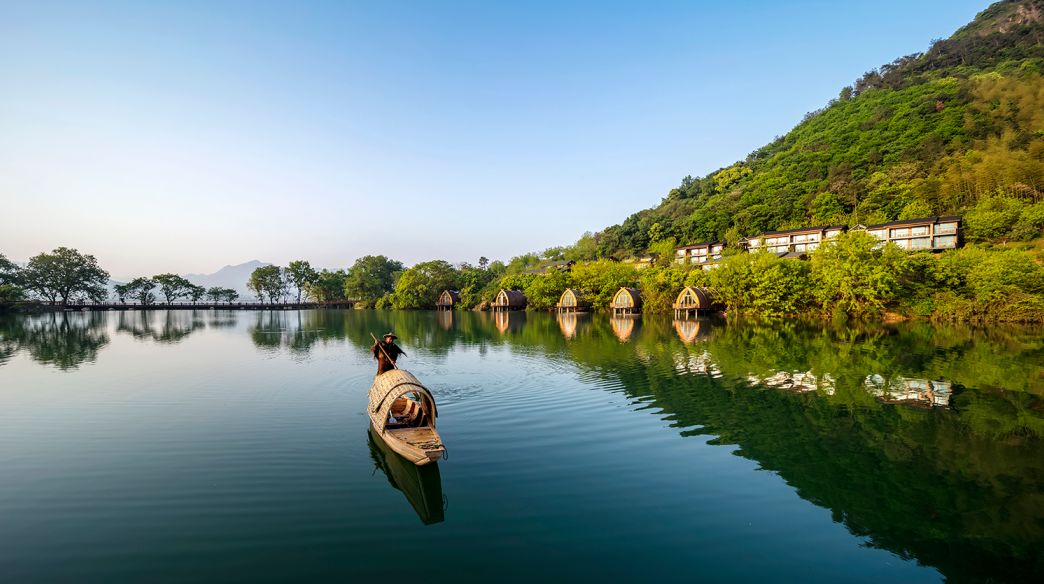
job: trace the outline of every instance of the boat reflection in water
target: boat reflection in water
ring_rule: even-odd
[[[444,497],[442,492],[441,477],[437,461],[419,467],[395,453],[370,427],[368,431],[368,440],[371,456],[376,466],[384,472],[392,486],[404,494],[424,525],[444,522]]]

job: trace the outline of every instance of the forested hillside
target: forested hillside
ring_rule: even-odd
[[[643,253],[657,242],[673,239],[680,244],[712,239],[732,240],[770,230],[824,223],[863,224],[938,214],[964,214],[970,240],[1029,239],[1040,235],[1044,215],[1044,0],[1007,0],[993,5],[948,39],[934,41],[926,52],[905,56],[863,75],[822,109],[808,114],[794,129],[732,165],[698,178],[687,176],[657,207],[641,211],[598,233],[584,236],[576,245],[561,251],[572,260]]]

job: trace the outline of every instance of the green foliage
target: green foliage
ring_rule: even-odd
[[[710,272],[710,282],[717,295],[731,311],[776,318],[799,313],[811,306],[813,299],[810,287],[810,270],[808,262],[782,259],[766,251],[740,254],[724,258],[718,267]]]
[[[1001,195],[992,195],[983,198],[971,209],[964,214],[964,224],[968,239],[975,241],[986,241],[999,238],[1008,234],[1019,219],[1023,208],[1022,203],[1016,199]]]
[[[947,40],[936,41],[926,53],[907,56],[867,73],[851,87],[843,88],[839,99],[810,114],[791,131],[749,154],[746,159],[698,178],[687,176],[654,208],[640,211],[594,235],[587,234],[564,256],[590,260],[592,248],[598,257],[625,257],[643,253],[651,244],[673,236],[681,243],[755,235],[770,230],[825,223],[864,224],[942,214],[971,213],[968,224],[973,239],[1009,238],[1027,239],[1040,235],[1042,212],[1035,210],[1022,217],[1021,209],[1044,199],[1044,82],[1043,20],[1018,17],[1015,3],[1002,3],[978,16],[976,21]],[[1018,201],[998,214],[980,201],[1001,195]]]
[[[209,301],[217,303],[218,302],[222,302],[231,303],[236,301],[239,295],[237,291],[231,288],[217,287],[212,287],[206,290],[206,296]]]
[[[365,306],[372,305],[379,299],[394,289],[396,279],[403,270],[402,263],[382,255],[375,256],[369,255],[358,259],[348,271],[344,286],[344,293],[346,297],[358,300]]]
[[[314,281],[310,282],[305,285],[305,291],[308,296],[316,302],[323,303],[337,302],[345,299],[345,292],[347,275],[344,270],[331,271],[324,269],[316,275]]]
[[[60,247],[49,253],[42,253],[30,259],[26,268],[19,274],[24,286],[52,303],[58,302],[65,304],[75,297],[82,297],[101,302],[107,295],[107,285],[109,274],[99,266],[94,256],[82,254],[75,249]]]
[[[192,290],[192,284],[180,275],[169,273],[153,276],[152,280],[158,285],[166,303],[169,304],[180,298],[187,296]]]
[[[572,285],[572,279],[569,273],[556,270],[552,270],[547,273],[529,278],[522,289],[527,299],[529,309],[546,310],[555,306],[564,290]],[[502,282],[509,285],[514,282]],[[505,280],[513,278],[509,275]]]
[[[868,316],[878,313],[897,296],[909,254],[891,244],[878,249],[879,241],[864,231],[854,231],[841,234],[824,243],[811,254],[811,276],[814,295],[826,311],[857,316]]]
[[[1044,202],[1026,206],[1020,213],[1019,218],[1011,230],[1011,234],[1014,239],[1021,240],[1028,240],[1036,238],[1044,237]]]
[[[619,288],[636,286],[638,282],[638,272],[632,267],[609,260],[597,260],[597,261],[575,265],[571,272],[574,287],[578,288],[592,303],[596,307],[606,307]]]
[[[315,282],[318,276],[317,272],[313,269],[308,261],[300,260],[290,261],[285,271],[285,275],[288,283],[293,284],[296,291],[296,299],[299,304],[303,294],[309,285]]]
[[[247,288],[251,290],[260,302],[264,302],[266,297],[271,304],[284,298],[288,290],[287,282],[285,278],[283,270],[278,266],[270,265],[256,268],[252,273],[247,282]]]
[[[434,260],[420,263],[404,271],[395,285],[391,303],[396,309],[416,309],[433,308],[439,294],[446,289],[457,289],[458,274],[452,265],[442,260]]]
[[[153,291],[157,285],[156,281],[147,277],[138,277],[127,283],[120,285],[117,293],[122,303],[124,300],[124,295],[142,305],[149,305],[154,303],[156,298]]]

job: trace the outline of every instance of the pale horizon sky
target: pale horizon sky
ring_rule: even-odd
[[[851,2],[473,2],[0,2],[0,252],[17,262],[63,244],[94,255],[115,278],[165,272],[206,273],[254,259],[281,264],[304,258],[317,267],[344,268],[363,255],[384,254],[409,264],[436,258],[455,262],[503,258],[574,242],[583,232],[599,230],[657,202],[686,175],[700,176],[735,161],[793,127],[806,112],[820,108],[866,70],[927,47],[971,20],[989,2],[958,0]]]

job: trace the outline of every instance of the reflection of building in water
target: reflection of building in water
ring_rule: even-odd
[[[917,403],[930,406],[948,406],[952,393],[951,383],[947,381],[934,381],[925,379],[898,377],[886,381],[882,375],[873,374],[866,377],[864,384],[868,391],[883,401],[889,403]]]
[[[635,326],[635,319],[626,317],[615,317],[615,316],[610,319],[610,324],[614,334],[620,341],[627,341],[633,333]]]
[[[525,318],[525,312],[495,312],[493,315],[495,327],[501,334],[505,334],[509,332],[516,332],[521,329]]]
[[[818,376],[810,372],[803,372],[797,371],[793,372],[779,371],[768,377],[753,375],[748,376],[748,381],[755,384],[775,389],[783,389],[801,393],[822,391],[830,396],[835,392],[835,381],[829,373]]]
[[[557,316],[557,322],[565,338],[570,339],[575,338],[578,322],[578,315],[574,312],[569,312],[565,313],[559,313]]]
[[[706,375],[715,378],[721,378],[722,374],[709,352],[705,350],[698,354],[686,354],[678,355],[675,359],[675,371],[679,373],[690,373]]]
[[[693,344],[697,339],[700,332],[700,322],[695,320],[674,320],[673,323],[675,329],[682,342],[686,344]]]
[[[436,320],[440,327],[448,331],[452,329],[454,317],[453,311],[449,309],[445,310],[439,310],[436,314]]]

